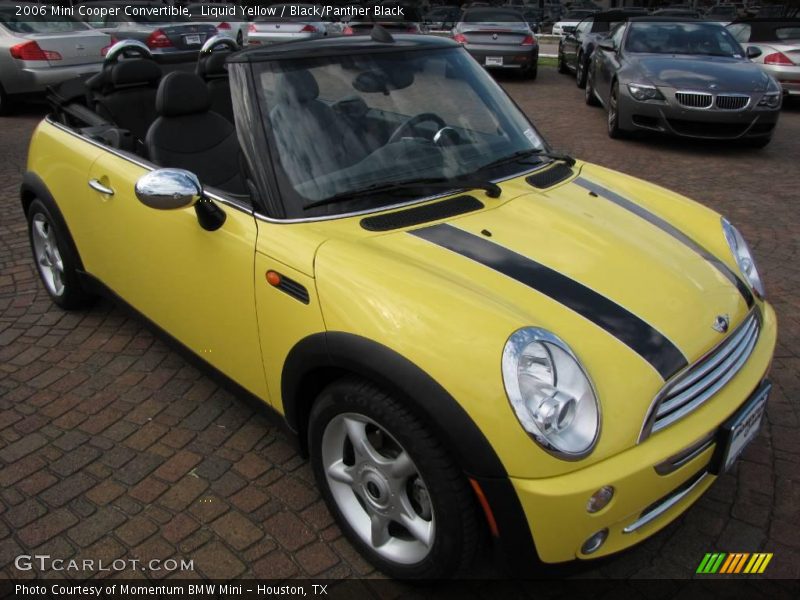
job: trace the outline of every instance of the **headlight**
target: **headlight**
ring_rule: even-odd
[[[649,84],[629,83],[627,86],[631,94],[635,99],[640,101],[653,100],[664,100],[664,97],[658,89],[654,86]]]
[[[763,299],[765,296],[764,286],[760,277],[752,254],[746,242],[738,230],[725,219],[723,217],[721,221],[726,239],[733,255],[740,270],[758,297]]]
[[[512,407],[523,428],[546,450],[560,458],[571,460],[582,458],[591,452],[598,439],[600,427],[600,412],[598,402],[591,382],[574,354],[562,340],[546,330],[530,327],[517,330],[508,340],[503,351],[502,370],[506,392]]]
[[[758,101],[758,106],[770,108],[778,108],[781,103],[782,92],[769,92],[764,94],[759,102]]]

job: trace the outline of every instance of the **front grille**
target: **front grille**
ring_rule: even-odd
[[[692,92],[676,92],[675,97],[681,105],[692,108],[708,108],[712,106],[713,99],[712,95],[708,93]]]
[[[741,110],[747,107],[750,101],[750,97],[746,95],[718,95],[716,99],[716,108],[724,110]]]
[[[704,356],[668,382],[656,398],[642,432],[641,440],[651,434],[665,428],[693,412],[717,393],[736,375],[748,359],[754,348],[760,332],[760,321],[757,309],[753,309],[742,323],[722,342]]]

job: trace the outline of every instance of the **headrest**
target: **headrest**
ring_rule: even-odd
[[[317,98],[319,94],[319,88],[316,80],[312,74],[306,70],[299,70],[295,71],[290,71],[280,74],[276,91],[279,103],[298,103],[302,104],[308,102]]]
[[[176,71],[168,74],[161,80],[156,97],[156,110],[160,116],[178,116],[206,112],[211,107],[211,100],[205,83],[198,75],[188,72]]]
[[[130,59],[118,63],[113,66],[111,73],[111,82],[116,87],[137,84],[152,84],[156,82],[161,78],[162,74],[161,70],[157,64],[151,60],[145,59]]]
[[[206,55],[201,56],[197,66],[197,74],[204,78],[222,78],[228,76],[228,72],[224,65],[227,58],[233,52],[227,51],[217,51]]]

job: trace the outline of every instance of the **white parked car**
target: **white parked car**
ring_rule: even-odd
[[[571,10],[553,25],[552,34],[562,36],[572,32],[581,20],[599,11],[589,9]]]
[[[192,20],[206,22],[215,25],[219,34],[234,38],[239,46],[243,45],[247,33],[248,23],[241,6],[233,4],[213,3],[192,3],[187,6]]]

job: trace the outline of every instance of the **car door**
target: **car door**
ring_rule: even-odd
[[[620,66],[619,60],[625,29],[625,24],[620,24],[612,33],[608,39],[613,45],[615,49],[611,50],[599,48],[596,54],[598,62],[595,71],[595,89],[603,102],[607,102],[610,93],[611,83],[614,75]]]
[[[143,205],[135,196],[134,185],[149,168],[137,161],[106,151],[93,164],[82,186],[88,192],[85,210],[90,211],[93,228],[81,250],[88,270],[120,297],[174,338],[252,393],[267,400],[254,300],[254,256],[257,230],[252,211],[244,204],[215,202],[227,215],[224,224],[217,231],[206,231],[200,226],[194,209],[158,210]]]

